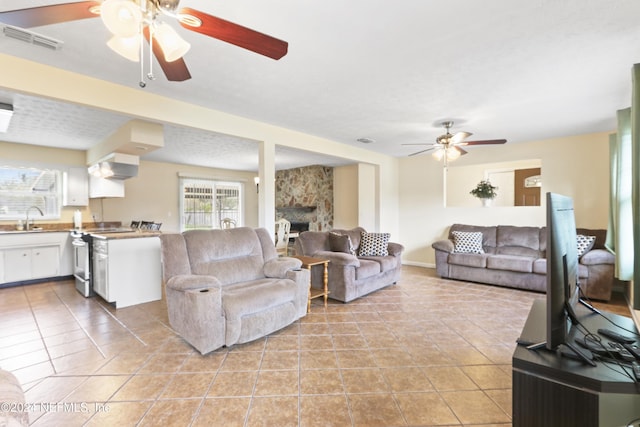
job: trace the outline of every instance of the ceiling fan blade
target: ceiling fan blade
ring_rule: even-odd
[[[507,142],[507,140],[505,139],[496,139],[494,140],[487,140],[469,141],[461,143],[460,145],[482,145],[499,144],[503,144]]]
[[[455,146],[455,149],[459,151],[461,155],[469,154],[467,153],[469,152],[463,149],[459,146]]]
[[[0,22],[10,25],[26,28],[35,27],[65,22],[82,19],[99,17],[99,13],[94,12],[90,9],[101,5],[99,1],[84,1],[82,2],[61,4],[46,6],[42,6],[3,12],[0,12]]]
[[[468,137],[472,135],[472,133],[461,131],[462,132],[458,132],[451,137],[450,143],[456,144],[461,142]]]
[[[409,154],[409,156],[413,156],[421,154],[432,150],[437,147],[432,147],[424,150],[419,151],[411,154]]]
[[[166,61],[164,54],[158,42],[154,42],[151,47],[156,58],[166,77],[170,81],[184,81],[190,79],[191,77],[190,73],[183,58],[180,58],[171,62]],[[149,41],[149,27],[145,27],[143,32],[148,43]]]
[[[188,8],[182,8],[178,13],[180,24],[185,28],[229,43],[271,58],[277,60],[286,55],[288,48],[288,43],[267,35],[220,18],[209,15],[203,12]],[[189,24],[193,20],[201,20],[201,26]]]

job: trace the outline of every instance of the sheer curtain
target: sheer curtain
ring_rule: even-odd
[[[617,111],[618,130],[616,134],[610,135],[610,196],[609,229],[607,235],[607,247],[616,254],[615,275],[618,279],[627,281],[633,279],[634,267],[634,251],[633,230],[634,226],[632,204],[632,164],[630,155],[632,144],[632,128],[631,124],[632,108]]]
[[[634,271],[632,295],[633,299],[632,303],[634,310],[640,310],[640,64],[633,65],[632,84],[632,104],[631,121],[632,131],[630,155],[632,166],[631,174],[632,192],[632,208],[634,247],[635,256],[634,265]]]
[[[616,277],[622,280],[632,280],[632,305],[635,310],[640,310],[640,64],[634,64],[632,71],[632,91],[631,108],[618,111],[618,132],[610,137],[611,186],[610,197],[609,227],[607,239],[607,245],[616,255]]]

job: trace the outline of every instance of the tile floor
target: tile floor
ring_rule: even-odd
[[[331,302],[326,310],[316,299],[309,316],[266,338],[201,356],[169,328],[164,301],[116,310],[98,298],[81,298],[70,281],[46,283],[0,290],[0,367],[13,372],[22,383],[30,408],[30,420],[33,426],[301,426],[411,426],[511,425],[511,355],[533,300],[541,294],[438,279],[431,268],[404,267],[400,283],[348,304]]]

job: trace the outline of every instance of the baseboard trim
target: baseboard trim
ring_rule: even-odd
[[[404,265],[420,267],[428,268],[432,268],[432,269],[436,268],[436,265],[431,263],[427,263],[411,261],[403,261],[402,264]]]

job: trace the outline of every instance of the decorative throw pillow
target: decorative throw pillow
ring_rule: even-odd
[[[390,237],[390,233],[372,233],[362,232],[358,256],[388,256],[388,244]]]
[[[454,252],[459,253],[472,253],[483,254],[484,252],[482,245],[483,237],[482,232],[469,232],[453,231],[454,245]]]
[[[596,237],[594,236],[577,235],[577,256],[580,257],[592,249],[595,243]]]
[[[329,247],[332,252],[342,252],[351,254],[355,256],[355,252],[349,235],[343,235],[333,232],[329,232]]]

